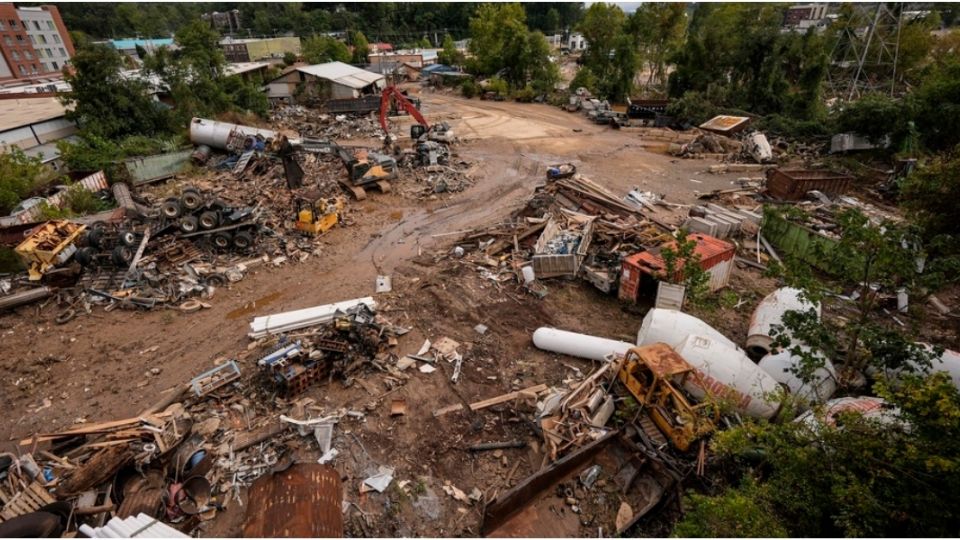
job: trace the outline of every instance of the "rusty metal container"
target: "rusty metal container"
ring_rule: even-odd
[[[810,190],[816,190],[832,196],[840,195],[849,190],[854,180],[852,176],[825,170],[794,170],[772,169],[767,172],[767,181],[766,188],[770,195],[781,200],[801,200]]]
[[[622,264],[619,299],[630,302],[636,302],[644,285],[644,275],[649,279],[649,283],[659,280],[667,265],[660,254],[660,250],[673,244],[666,244],[658,249],[645,251],[625,257]],[[695,253],[700,256],[700,265],[709,275],[709,287],[712,292],[727,286],[732,273],[735,248],[733,244],[702,233],[688,234],[688,238],[696,241]],[[673,276],[677,279],[682,276]]]

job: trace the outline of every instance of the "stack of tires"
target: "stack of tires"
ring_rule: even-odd
[[[201,192],[195,188],[185,188],[179,197],[170,197],[163,201],[160,208],[162,216],[166,219],[177,224],[180,231],[186,235],[206,231],[211,231],[210,235],[197,235],[209,240],[218,249],[225,250],[233,248],[244,251],[252,247],[254,243],[255,224],[251,222],[249,227],[237,227],[226,230],[217,230],[225,227],[241,223],[246,214],[233,208],[221,199],[207,200]]]

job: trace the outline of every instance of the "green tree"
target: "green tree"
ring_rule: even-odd
[[[596,93],[598,81],[596,76],[589,67],[584,66],[579,68],[570,83],[569,87],[573,92],[582,87],[585,88],[592,93]]]
[[[899,409],[902,422],[885,422],[867,419],[854,412],[840,414],[833,425],[821,421],[772,423],[750,421],[717,434],[711,446],[722,468],[743,474],[741,487],[729,487],[705,502],[696,501],[693,513],[684,518],[675,533],[693,536],[705,529],[714,536],[739,535],[726,518],[732,509],[741,508],[751,520],[760,519],[755,508],[768,513],[767,523],[779,523],[791,537],[852,536],[948,536],[956,534],[960,496],[955,488],[960,475],[960,394],[944,373],[924,378],[908,377],[895,389],[883,384],[877,386],[878,395]],[[760,535],[781,535],[776,526],[755,530]]]
[[[694,238],[689,238],[686,230],[681,229],[677,232],[675,245],[664,247],[661,252],[665,267],[660,279],[685,286],[684,298],[692,304],[700,303],[709,291],[709,275],[700,264],[700,256],[696,251],[697,243]]]
[[[483,4],[477,9],[476,16],[471,19],[470,26],[471,36],[470,49],[474,57],[469,67],[476,73],[486,75],[503,72],[503,77],[513,89],[524,89],[529,83],[534,93],[547,93],[559,79],[559,70],[549,59],[550,47],[542,33],[530,31],[526,26],[524,8],[518,4]]]
[[[667,62],[682,46],[687,25],[686,4],[680,3],[643,3],[629,18],[628,27],[642,50],[641,54],[649,72],[646,85],[666,87]]]
[[[72,87],[70,92],[58,97],[67,108],[66,117],[77,124],[83,133],[109,138],[120,137],[130,134],[164,134],[170,130],[170,117],[151,97],[147,83],[137,78],[124,77],[121,73],[122,61],[119,53],[109,47],[101,45],[92,45],[77,51],[71,62],[74,71],[66,73],[65,80]]]
[[[548,34],[553,34],[558,33],[561,29],[561,21],[559,12],[555,8],[551,7],[547,12],[544,19],[543,31]]]
[[[292,65],[297,62],[297,57],[295,53],[289,51],[284,53],[283,58],[283,62],[286,67]]]
[[[614,100],[621,101],[628,97],[632,90],[634,78],[639,60],[633,39],[625,33],[626,25],[626,17],[617,5],[599,2],[590,5],[579,25],[579,29],[583,34],[589,45],[583,56],[583,64],[591,69],[598,79],[598,91],[604,97]]]
[[[465,59],[464,55],[459,51],[457,50],[453,39],[450,34],[445,34],[443,42],[442,49],[438,54],[438,61],[443,64],[454,66],[462,65]]]
[[[903,102],[890,97],[884,94],[869,94],[859,99],[846,105],[837,116],[837,125],[840,130],[846,132],[853,132],[866,137],[875,144],[880,144],[886,137],[897,133],[901,135],[905,133],[904,129],[910,117],[907,108]]]
[[[718,537],[722,538],[735,537],[747,538],[754,537],[788,537],[787,530],[773,511],[773,499],[748,476],[740,486],[726,490],[722,496],[708,496],[691,492],[684,496],[686,510],[682,519],[676,525],[671,535],[676,537]]]
[[[423,36],[417,44],[418,48],[421,48],[428,49],[433,47],[433,45],[430,41],[426,36]]]
[[[304,40],[302,47],[302,55],[305,61],[311,64],[316,64],[334,61],[345,62],[351,62],[351,55],[349,50],[344,43],[332,37],[326,36],[313,36]]]
[[[913,119],[920,133],[923,144],[928,148],[934,150],[945,150],[953,148],[960,143],[960,61],[954,53],[933,67],[917,89],[909,97],[913,114]]]
[[[351,41],[353,48],[352,63],[357,64],[367,64],[370,51],[369,42],[362,32],[356,31],[352,36]]]
[[[960,279],[960,269],[956,268],[956,260],[960,255],[960,222],[957,218],[960,214],[960,146],[951,151],[935,158],[930,163],[908,176],[901,186],[901,199],[910,216],[922,231],[924,242],[933,255],[938,256],[943,260],[939,263],[934,259],[928,272],[943,272],[945,280],[954,281]]]
[[[52,170],[43,164],[41,158],[28,156],[16,145],[0,153],[0,214],[7,215],[23,199],[30,195],[37,187],[48,183],[56,176]]]

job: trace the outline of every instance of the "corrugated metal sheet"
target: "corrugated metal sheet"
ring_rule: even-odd
[[[326,79],[342,85],[356,89],[360,89],[385,79],[383,75],[374,73],[340,62],[327,62],[329,63],[300,67],[297,68],[298,71],[320,78]]]
[[[343,524],[341,508],[342,496],[342,487],[339,475],[331,466],[308,463],[301,463],[292,466],[284,471],[266,475],[256,480],[249,490],[248,499],[248,512],[243,532],[245,537],[298,537],[302,538],[319,537],[343,537]]]
[[[836,247],[836,241],[821,235],[799,224],[791,222],[777,216],[767,215],[764,219],[762,225],[763,236],[783,254],[791,255],[821,270],[828,272],[833,272],[829,264],[829,253]],[[824,253],[827,257],[820,257],[820,252]]]
[[[655,308],[677,310],[681,309],[685,294],[685,286],[681,285],[673,284],[661,280],[658,284],[657,294],[654,306]]]
[[[190,157],[193,151],[191,148],[177,152],[130,159],[124,162],[133,184],[135,186],[171,177],[183,170],[190,161]]]
[[[6,226],[36,222],[40,219],[41,209],[39,205],[30,208],[14,216],[7,216],[0,218],[0,226]],[[84,188],[90,191],[95,192],[108,189],[109,185],[103,171],[98,171],[76,182],[75,184]],[[53,206],[61,206],[63,201],[64,192],[59,192],[47,198],[48,203]]]
[[[718,115],[700,125],[698,128],[723,134],[729,134],[738,132],[745,128],[751,120],[749,117],[745,117],[722,115]]]

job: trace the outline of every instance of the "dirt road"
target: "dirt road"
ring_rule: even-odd
[[[578,283],[557,283],[544,301],[506,297],[473,275],[450,275],[413,262],[448,248],[463,230],[495,223],[523,204],[543,178],[546,164],[569,161],[576,163],[581,173],[621,194],[634,187],[665,194],[669,201],[689,204],[698,192],[729,187],[736,175],[703,174],[711,161],[680,160],[645,149],[639,136],[591,124],[584,117],[544,105],[468,100],[427,92],[422,96],[426,117],[446,119],[465,142],[456,148],[460,156],[477,164],[475,185],[461,193],[440,195],[434,200],[412,200],[397,194],[377,194],[350,206],[349,224],[327,233],[321,255],[279,268],[260,266],[242,281],[217,291],[210,308],[189,315],[173,310],[105,312],[99,308],[64,325],[54,324],[55,309],[23,308],[0,317],[2,422],[0,440],[14,441],[40,431],[63,429],[76,423],[131,417],[163,396],[164,392],[248,348],[247,325],[253,316],[374,294],[375,275],[393,274],[395,292],[385,298],[394,322],[415,328],[399,342],[403,353],[418,347],[423,338],[445,335],[468,342],[486,361],[467,370],[458,392],[465,399],[501,394],[515,384],[560,383],[570,367],[558,367],[557,360],[532,348],[529,333],[543,323],[630,340],[639,322],[638,316],[620,311],[616,301]],[[462,460],[444,449],[463,444],[463,419],[452,414],[438,423],[428,412],[461,399],[439,372],[434,378],[412,378],[402,390],[412,405],[408,420],[397,425],[380,416],[359,427],[368,450],[382,462],[398,462],[397,455],[406,456],[397,473],[461,479],[463,489],[482,484],[490,467],[502,474],[498,463],[472,463],[467,474]],[[414,516],[376,532],[393,535],[450,535],[465,531],[475,535],[477,516],[473,509],[466,519],[421,522]],[[372,399],[363,390],[329,385],[314,393],[329,405]],[[237,534],[235,513],[217,525],[208,534]],[[533,457],[518,449],[510,458],[525,460],[516,478],[534,469]],[[471,328],[481,321],[491,328],[491,336],[479,339]],[[345,474],[360,475],[361,464],[347,461]],[[677,219],[665,210],[660,219]]]

